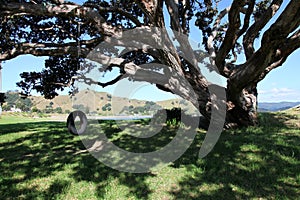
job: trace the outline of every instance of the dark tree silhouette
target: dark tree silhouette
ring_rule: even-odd
[[[54,0],[9,0],[5,1],[0,0],[0,53],[0,61],[8,60],[23,54],[31,54],[37,56],[50,56],[45,65],[45,69],[41,72],[24,73],[20,75],[24,80],[17,84],[27,93],[34,89],[41,93],[47,98],[52,98],[57,95],[56,90],[60,90],[67,86],[71,86],[80,62],[84,62],[84,58],[101,42],[107,39],[121,34],[125,31],[139,27],[158,27],[162,29],[169,27],[181,34],[189,35],[191,26],[197,27],[202,33],[203,46],[211,57],[211,62],[215,65],[222,76],[227,79],[226,93],[227,97],[226,103],[227,109],[226,125],[255,125],[257,121],[257,83],[263,79],[270,71],[282,65],[290,54],[300,47],[300,4],[298,0],[291,0],[287,2],[280,0],[249,0],[245,1],[233,0],[228,8],[220,9],[218,0],[113,0],[109,1],[99,0],[88,0],[82,5],[77,4],[70,1]],[[107,67],[103,69],[108,72],[114,67],[120,68],[120,76],[104,84],[100,81],[92,82],[104,87],[116,83],[123,78],[127,77],[134,81],[150,81],[147,77],[155,77],[159,80],[162,76],[157,71],[144,68],[141,64],[152,63],[164,64],[188,81],[197,95],[191,97],[185,92],[182,84],[174,85],[174,79],[168,81],[163,84],[157,84],[158,88],[165,91],[173,91],[176,86],[178,95],[192,102],[206,118],[210,120],[212,96],[207,88],[212,84],[206,80],[198,69],[181,57],[179,51],[170,51],[147,49],[131,49],[131,51],[115,59],[108,60]],[[190,47],[187,41],[179,41],[181,48],[189,49]],[[236,63],[238,56],[244,56],[245,60],[242,64]],[[278,18],[274,19],[274,15],[284,6]],[[111,48],[105,50],[116,54],[116,49]],[[156,34],[148,36],[150,40],[155,40]],[[260,40],[259,46],[254,45],[255,40]],[[265,26],[270,22],[272,26]]]

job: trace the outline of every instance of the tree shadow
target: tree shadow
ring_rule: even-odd
[[[134,195],[138,199],[148,199],[150,194],[154,192],[149,187],[147,180],[150,177],[156,176],[152,173],[139,173],[121,172],[106,166],[93,157],[89,154],[81,154],[79,164],[74,170],[73,176],[79,181],[83,180],[97,182],[97,194],[99,198],[103,199],[105,194],[107,180],[118,178],[119,183],[128,187],[131,195]],[[128,134],[128,130],[123,131],[119,126],[128,125],[126,120],[117,122],[113,120],[107,120],[103,121],[96,121],[102,127],[98,127],[101,131],[105,133],[106,137],[117,146],[128,151],[138,153],[152,152],[162,147],[171,141],[176,134],[174,130],[176,127],[168,129],[164,128],[157,134],[149,140],[149,138],[138,138]],[[149,124],[149,120],[134,120],[129,124],[140,125],[145,125]],[[129,131],[133,130],[131,126]]]
[[[74,136],[68,133],[64,123],[58,122],[37,122],[35,123],[7,124],[0,125],[1,136],[8,136],[7,141],[0,142],[0,166],[1,170],[0,183],[0,199],[14,199],[18,198],[27,199],[38,199],[36,198],[54,199],[64,192],[65,188],[69,187],[70,181],[64,179],[59,177],[52,181],[48,189],[41,190],[38,185],[27,185],[23,187],[18,186],[36,179],[46,179],[64,170],[66,165],[71,165],[72,169],[71,178],[78,182],[83,180],[92,182],[97,185],[97,194],[99,198],[104,198],[107,181],[112,178],[117,178],[120,184],[127,186],[134,195],[138,198],[147,198],[151,191],[145,181],[147,177],[154,176],[150,173],[146,174],[134,174],[117,171],[106,166],[100,162],[90,154],[86,150],[79,137]],[[116,134],[117,130],[112,128],[108,122],[107,126],[104,130],[109,134]]]
[[[63,170],[66,163],[76,162],[76,158],[73,154],[83,148],[83,146],[80,141],[74,139],[74,137],[65,131],[65,123],[55,122],[35,122],[31,123],[5,124],[0,124],[1,136],[6,135],[7,141],[1,142],[0,153],[1,164],[0,162],[1,174],[0,185],[2,198],[0,199],[15,198],[34,199],[39,196],[48,197],[60,192],[62,187],[63,188],[69,184],[65,181],[59,180],[54,181],[48,190],[43,194],[34,186],[30,186],[22,188],[18,188],[17,185],[36,178],[40,178],[50,176],[59,171]]]
[[[196,153],[199,152],[199,143],[203,142],[203,137],[198,137],[184,155],[174,163],[173,167],[184,167],[193,172],[192,174],[183,178],[177,187],[169,192],[177,198],[174,199],[248,199],[252,198],[277,199],[284,197],[288,199],[296,199],[300,194],[299,188],[300,188],[299,178],[300,170],[299,166],[300,162],[300,150],[298,142],[300,141],[300,131],[290,131],[290,127],[286,125],[286,121],[294,117],[287,114],[262,113],[260,117],[260,126],[228,131],[223,132],[219,141],[210,154],[206,158],[199,160]]]

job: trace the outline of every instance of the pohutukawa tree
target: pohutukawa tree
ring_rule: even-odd
[[[26,94],[35,89],[47,98],[52,98],[58,95],[56,91],[72,84],[72,78],[77,72],[79,63],[84,62],[84,58],[100,43],[129,30],[141,27],[157,27],[161,29],[169,28],[181,34],[189,35],[191,28],[198,28],[201,32],[200,37],[203,47],[210,56],[220,75],[227,79],[226,92],[226,102],[227,108],[226,125],[257,125],[257,84],[272,70],[282,65],[290,54],[300,47],[300,0],[285,1],[281,0],[234,0],[229,4],[228,1],[212,0],[90,0],[80,5],[74,2],[61,0],[0,0],[0,52],[0,61],[12,59],[23,54],[30,54],[36,56],[49,56],[45,63],[45,69],[40,72],[24,73],[20,75],[24,80],[18,83]],[[211,97],[208,88],[210,84],[196,67],[181,57],[179,51],[166,51],[162,49],[154,50],[150,49],[133,49],[115,59],[108,60],[107,65],[103,70],[110,71],[114,67],[120,69],[120,76],[106,83],[98,82],[103,87],[116,83],[123,78],[127,77],[134,81],[152,81],[146,77],[162,74],[148,68],[143,68],[142,64],[153,63],[167,65],[188,82],[196,93],[195,97],[188,97],[179,83],[173,80],[162,84],[157,84],[158,88],[165,91],[174,91],[174,87],[178,87],[177,94],[182,97],[197,103],[199,110],[209,121],[210,117]],[[190,48],[189,43],[184,43],[183,48]],[[155,41],[154,34],[146,36]],[[237,62],[239,55],[244,62]],[[274,19],[276,12],[280,12],[278,17]],[[106,51],[115,51],[113,48]]]

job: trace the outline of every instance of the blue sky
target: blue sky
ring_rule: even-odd
[[[300,68],[299,64],[300,54],[300,49],[299,49],[293,53],[282,66],[270,72],[265,79],[261,81],[258,85],[258,89],[259,93],[258,100],[260,102],[269,102],[292,101],[300,101]],[[40,71],[44,65],[44,61],[46,57],[36,57],[29,55],[23,55],[11,60],[2,63],[3,68],[2,75],[2,89],[4,92],[10,90],[14,90],[18,89],[15,83],[21,80],[19,74],[25,71]],[[162,100],[170,98],[174,98],[175,96],[158,90],[153,86],[149,84],[139,84],[138,87],[134,85],[135,89],[131,94],[131,98],[146,99],[155,101],[158,100]],[[98,90],[114,93],[115,86],[110,86],[103,89]],[[197,31],[193,30],[191,35],[192,39],[200,37]],[[131,88],[130,83],[126,82],[124,84]]]

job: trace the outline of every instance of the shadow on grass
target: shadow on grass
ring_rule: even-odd
[[[151,192],[144,180],[153,174],[137,174],[123,173],[105,166],[88,153],[80,140],[80,138],[72,135],[66,131],[65,123],[55,122],[35,122],[37,123],[4,124],[0,125],[0,137],[3,136],[7,141],[0,141],[0,167],[1,171],[0,180],[0,199],[13,199],[17,198],[28,199],[44,198],[42,199],[53,199],[64,193],[64,190],[70,186],[71,182],[62,178],[51,180],[51,176],[56,177],[55,175],[65,170],[66,165],[70,165],[72,169],[70,173],[71,178],[77,182],[82,181],[94,182],[97,186],[97,196],[104,199],[105,189],[109,180],[113,178],[118,178],[118,182],[130,188],[130,190],[138,199],[147,197]],[[108,122],[104,128],[109,136],[116,133],[116,129],[113,129]],[[42,179],[46,181],[51,181],[51,186],[44,190],[40,190],[43,184]],[[41,182],[34,182],[35,179]]]
[[[283,197],[289,199],[296,199],[299,195],[300,180],[299,157],[300,153],[299,144],[299,129],[291,129],[283,123],[292,116],[282,114],[282,116],[266,113],[260,117],[261,127],[252,127],[224,132],[213,151],[204,159],[199,160],[197,156],[205,134],[199,133],[193,143],[183,156],[171,165],[171,169],[184,168],[187,172],[178,183],[174,183],[174,187],[167,192],[175,199],[238,199],[259,198],[274,199]],[[66,189],[74,182],[86,181],[95,184],[97,198],[104,200],[108,183],[117,179],[119,184],[126,186],[137,199],[148,199],[150,195],[155,192],[150,189],[147,179],[156,175],[150,173],[144,174],[135,174],[120,172],[105,166],[88,153],[79,138],[66,132],[65,123],[55,122],[29,123],[0,125],[1,132],[0,137],[6,140],[0,142],[0,199],[34,199],[38,198],[49,199],[61,198]],[[176,127],[165,129],[150,139],[138,139],[128,135],[121,134],[121,130],[117,128],[114,122],[100,122],[103,131],[116,145],[132,151],[149,152],[170,142],[176,133]],[[42,190],[43,182],[51,181],[50,186]],[[70,172],[64,172],[64,176],[56,176],[66,170],[66,166],[70,167]],[[147,124],[147,120],[140,123]]]
[[[17,184],[25,182],[29,180],[33,180],[38,177],[40,178],[49,176],[63,169],[65,163],[74,162],[76,158],[72,154],[83,147],[79,141],[74,141],[73,136],[67,134],[64,128],[65,124],[56,122],[33,122],[35,123],[0,124],[1,136],[5,136],[6,142],[1,141],[0,154],[1,161],[0,166],[2,172],[1,175],[0,184],[2,199],[10,198],[11,199],[16,198],[33,199],[39,196],[51,197],[50,193],[54,195],[53,191],[59,192],[60,188],[64,188],[61,186],[67,186],[67,182],[56,181],[50,186],[49,191],[44,194],[39,192],[34,184],[27,187],[18,188]]]
[[[224,132],[214,149],[208,156],[201,160],[197,160],[197,155],[193,152],[197,152],[198,145],[203,139],[199,136],[194,142],[184,156],[174,163],[174,167],[185,167],[192,172],[189,176],[184,177],[180,184],[170,192],[178,199],[247,199],[251,198],[276,199],[297,199],[300,195],[300,149],[299,145],[300,137],[300,132],[299,128],[291,129],[286,125],[286,121],[295,117],[282,113],[278,114],[268,113],[262,113],[260,116],[260,126],[228,131]]]

